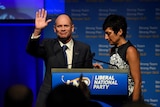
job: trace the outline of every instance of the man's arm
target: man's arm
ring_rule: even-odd
[[[36,13],[35,23],[35,27],[34,32],[33,32],[31,37],[27,45],[27,50],[26,48],[27,53],[28,53],[34,56],[42,56],[43,52],[43,48],[39,46],[39,40],[40,34],[42,30],[43,29],[47,26],[50,21],[51,23],[51,19],[46,20],[47,15],[47,11],[43,9],[39,9]]]

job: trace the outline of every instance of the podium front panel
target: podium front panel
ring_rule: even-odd
[[[86,83],[90,91],[91,95],[127,95],[128,93],[128,73],[126,70],[122,70],[104,69],[103,70],[97,69],[57,69],[53,68],[52,71],[52,88],[53,88],[59,84],[63,83],[67,84],[71,84],[77,86],[79,85],[79,80],[81,73],[83,76],[83,77],[82,81]]]

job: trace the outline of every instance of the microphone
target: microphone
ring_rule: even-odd
[[[93,60],[98,61],[96,62],[101,62],[105,64],[113,66],[117,68],[117,69],[120,68],[116,65],[112,64],[111,63],[100,60],[94,58],[95,54],[96,53],[92,53],[92,56]]]
[[[67,64],[67,67],[69,65],[78,64],[86,62],[91,62],[89,61],[94,60],[98,62],[102,62],[102,63],[116,67],[117,69],[120,68],[116,65],[112,64],[111,63],[100,60],[94,58],[95,54],[94,51],[91,55],[91,59],[90,59],[83,61],[79,61],[71,64]],[[94,67],[94,66],[93,65],[93,67]]]

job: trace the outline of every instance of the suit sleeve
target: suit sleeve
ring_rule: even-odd
[[[86,60],[84,65],[86,69],[87,68],[93,68],[92,61],[93,57],[91,51],[90,46],[87,46],[86,56],[85,60]]]
[[[38,57],[44,58],[45,54],[45,50],[44,45],[45,41],[43,41],[40,45],[40,38],[36,39],[29,39],[26,49],[26,52],[33,56]]]

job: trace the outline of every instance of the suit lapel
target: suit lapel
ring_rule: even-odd
[[[74,41],[73,53],[73,57],[72,62],[73,60],[72,65],[73,63],[72,67],[76,67],[74,65],[78,62],[78,58],[80,54],[80,50],[78,44]]]
[[[54,59],[56,59],[56,63],[61,65],[65,65],[63,55],[62,49],[58,41],[58,40],[55,42],[55,46],[54,44],[53,48],[55,55],[56,58]]]

